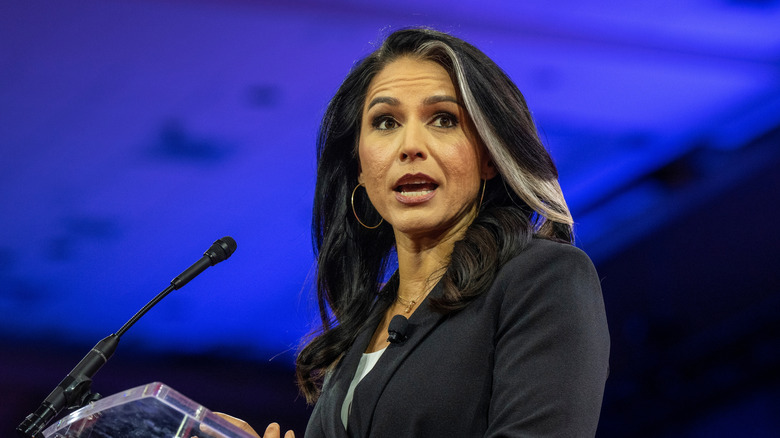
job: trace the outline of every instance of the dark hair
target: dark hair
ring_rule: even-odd
[[[572,241],[571,219],[557,180],[557,170],[540,140],[523,96],[506,74],[479,49],[453,36],[428,29],[404,29],[392,33],[377,50],[362,60],[348,75],[331,101],[323,118],[317,144],[318,167],[312,226],[313,242],[318,259],[317,294],[322,326],[299,353],[296,364],[299,385],[308,402],[317,401],[325,372],[340,359],[365,323],[373,305],[387,306],[393,301],[379,299],[397,294],[397,274],[379,294],[388,264],[394,252],[394,234],[391,226],[385,222],[375,229],[364,228],[353,217],[350,197],[357,183],[359,168],[357,149],[364,99],[371,80],[390,62],[405,56],[435,61],[447,70],[482,142],[499,174],[487,182],[480,210],[461,241],[456,243],[442,278],[443,296],[428,301],[435,310],[446,313],[461,309],[490,286],[499,268],[521,250],[534,235],[568,242]],[[381,218],[365,197],[354,201],[358,216],[369,226],[379,223]]]

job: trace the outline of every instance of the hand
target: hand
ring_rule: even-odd
[[[269,424],[264,433],[263,438],[280,438],[281,431],[279,424],[274,422],[274,423]],[[291,430],[289,430],[285,433],[284,438],[295,438],[294,432]]]
[[[244,421],[226,414],[215,412],[216,415],[250,434],[260,438],[260,436],[249,424]],[[266,429],[262,438],[280,438],[281,434],[279,423],[270,423]],[[284,438],[294,438],[295,436],[292,430],[289,430],[285,433]]]

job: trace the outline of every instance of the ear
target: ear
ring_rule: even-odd
[[[481,168],[480,169],[480,174],[482,179],[487,180],[494,178],[498,172],[493,162],[487,154],[482,158]]]

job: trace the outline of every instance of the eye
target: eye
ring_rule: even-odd
[[[456,116],[450,113],[439,113],[435,115],[432,121],[433,126],[437,127],[446,128],[452,128],[458,125],[458,120]]]
[[[379,116],[373,119],[372,124],[373,128],[379,130],[389,130],[394,129],[398,127],[398,122],[390,116],[384,115],[383,116]]]

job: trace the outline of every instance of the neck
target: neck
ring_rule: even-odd
[[[449,262],[455,242],[462,239],[471,219],[438,235],[412,236],[396,232],[396,249],[398,257],[399,288],[398,295],[405,299],[413,299],[428,293],[442,276]]]

